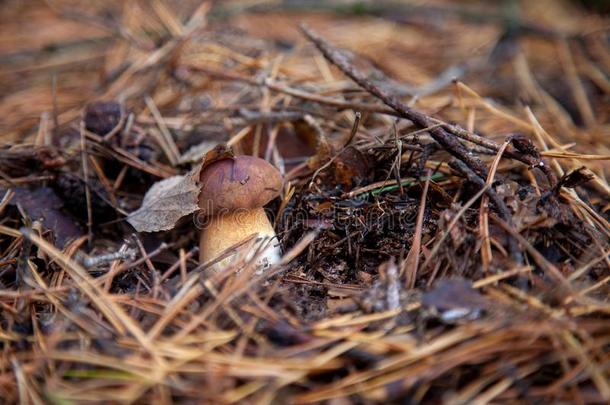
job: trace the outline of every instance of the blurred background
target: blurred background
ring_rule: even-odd
[[[563,130],[604,123],[607,115],[607,103],[584,103],[583,98],[608,97],[608,20],[603,13],[608,11],[608,1],[595,0],[485,1],[321,1],[305,0],[275,1],[222,1],[214,2],[157,0],[147,1],[122,1],[4,0],[0,12],[0,130],[4,141],[35,134],[43,113],[51,113],[57,124],[69,122],[83,104],[92,99],[120,97],[127,103],[141,102],[142,94],[173,94],[172,105],[188,102],[178,96],[184,89],[172,78],[171,68],[186,59],[221,69],[238,65],[240,69],[250,68],[255,59],[263,57],[266,63],[279,55],[294,72],[315,75],[320,56],[307,53],[317,64],[306,66],[298,59],[305,44],[297,29],[297,22],[304,21],[321,31],[336,45],[350,49],[368,60],[372,67],[403,86],[425,86],[440,76],[460,78],[476,88],[488,87],[487,97],[498,97],[511,104],[521,99],[530,102],[551,103],[562,116],[557,124]],[[578,72],[581,89],[574,93],[574,82],[567,79],[571,63]],[[195,12],[205,13],[205,20],[196,27],[185,28]],[[133,68],[138,62],[148,66]],[[164,45],[166,50],[155,54]]]

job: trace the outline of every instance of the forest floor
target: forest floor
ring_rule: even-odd
[[[0,378],[1,403],[325,403],[329,404],[410,403],[609,403],[610,392],[610,18],[584,1],[351,2],[301,1],[26,1],[8,0],[0,11]],[[233,153],[258,156],[274,164],[286,179],[281,194],[266,207],[284,254],[281,262],[260,273],[245,244],[234,248],[241,258],[219,274],[199,260],[200,222],[190,211],[165,231],[140,233],[130,222],[148,190],[159,181],[188,173],[218,144],[230,147]],[[149,222],[189,204],[188,195],[174,194],[147,216]]]

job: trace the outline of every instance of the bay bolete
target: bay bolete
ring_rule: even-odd
[[[198,202],[205,220],[202,226],[200,241],[200,259],[202,263],[215,259],[229,248],[255,235],[258,241],[266,246],[259,259],[259,264],[267,266],[279,261],[281,253],[274,229],[267,216],[263,207],[280,193],[283,181],[281,175],[277,169],[265,160],[250,156],[237,156],[220,159],[204,167],[200,174],[201,191]],[[215,271],[223,268],[233,260],[233,255],[222,260],[215,266]]]

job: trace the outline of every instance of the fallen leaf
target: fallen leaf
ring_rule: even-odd
[[[33,220],[40,220],[45,228],[53,232],[54,240],[56,245],[61,248],[65,247],[69,242],[81,236],[83,232],[75,218],[64,211],[64,202],[50,187],[43,187],[32,189],[18,187],[14,189],[15,194],[9,204],[21,206],[24,212]],[[0,196],[4,193],[0,188]]]
[[[465,279],[457,278],[453,279],[445,279],[438,281],[433,289],[423,294],[422,299],[422,305],[427,308],[436,311],[442,320],[450,323],[460,319],[476,319],[484,311],[490,308],[491,304],[490,301],[473,288],[471,282]]]
[[[155,183],[147,192],[140,208],[129,215],[127,221],[139,232],[154,232],[172,229],[178,220],[183,217],[199,210],[198,199],[200,192],[200,173],[205,167],[218,160],[233,158],[233,152],[225,144],[219,144],[204,156],[203,161],[187,174],[179,176],[174,176]]]
[[[139,209],[133,212],[128,216],[127,221],[139,232],[154,232],[172,229],[177,221],[181,218],[194,212],[200,209],[197,203],[199,191],[198,182],[201,165],[199,165],[185,175],[171,177],[155,183],[147,192]]]
[[[363,181],[368,179],[370,172],[370,165],[368,157],[359,150],[354,147],[347,147],[342,150],[334,161],[332,166],[336,182],[340,183],[345,187],[349,187],[355,184],[361,184]]]

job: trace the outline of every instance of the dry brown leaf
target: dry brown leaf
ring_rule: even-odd
[[[204,156],[203,161],[187,174],[180,176],[174,176],[155,183],[147,192],[139,209],[131,213],[127,220],[138,232],[154,232],[172,229],[178,220],[183,217],[199,210],[198,200],[200,192],[200,171],[215,161],[234,157],[233,152],[225,144],[218,144]]]
[[[14,188],[14,196],[9,202],[10,205],[19,205],[25,214],[32,220],[38,220],[42,222],[44,228],[52,231],[55,239],[55,244],[61,248],[65,247],[69,242],[78,238],[83,234],[77,220],[65,211],[65,202],[49,187],[29,188],[21,187]],[[4,195],[5,190],[0,187],[0,195]]]
[[[199,165],[185,175],[171,177],[155,183],[147,192],[139,209],[131,213],[127,220],[138,232],[151,232],[162,231],[172,229],[177,221],[181,218],[198,210],[199,208],[197,201],[200,190],[198,184],[201,165]]]

